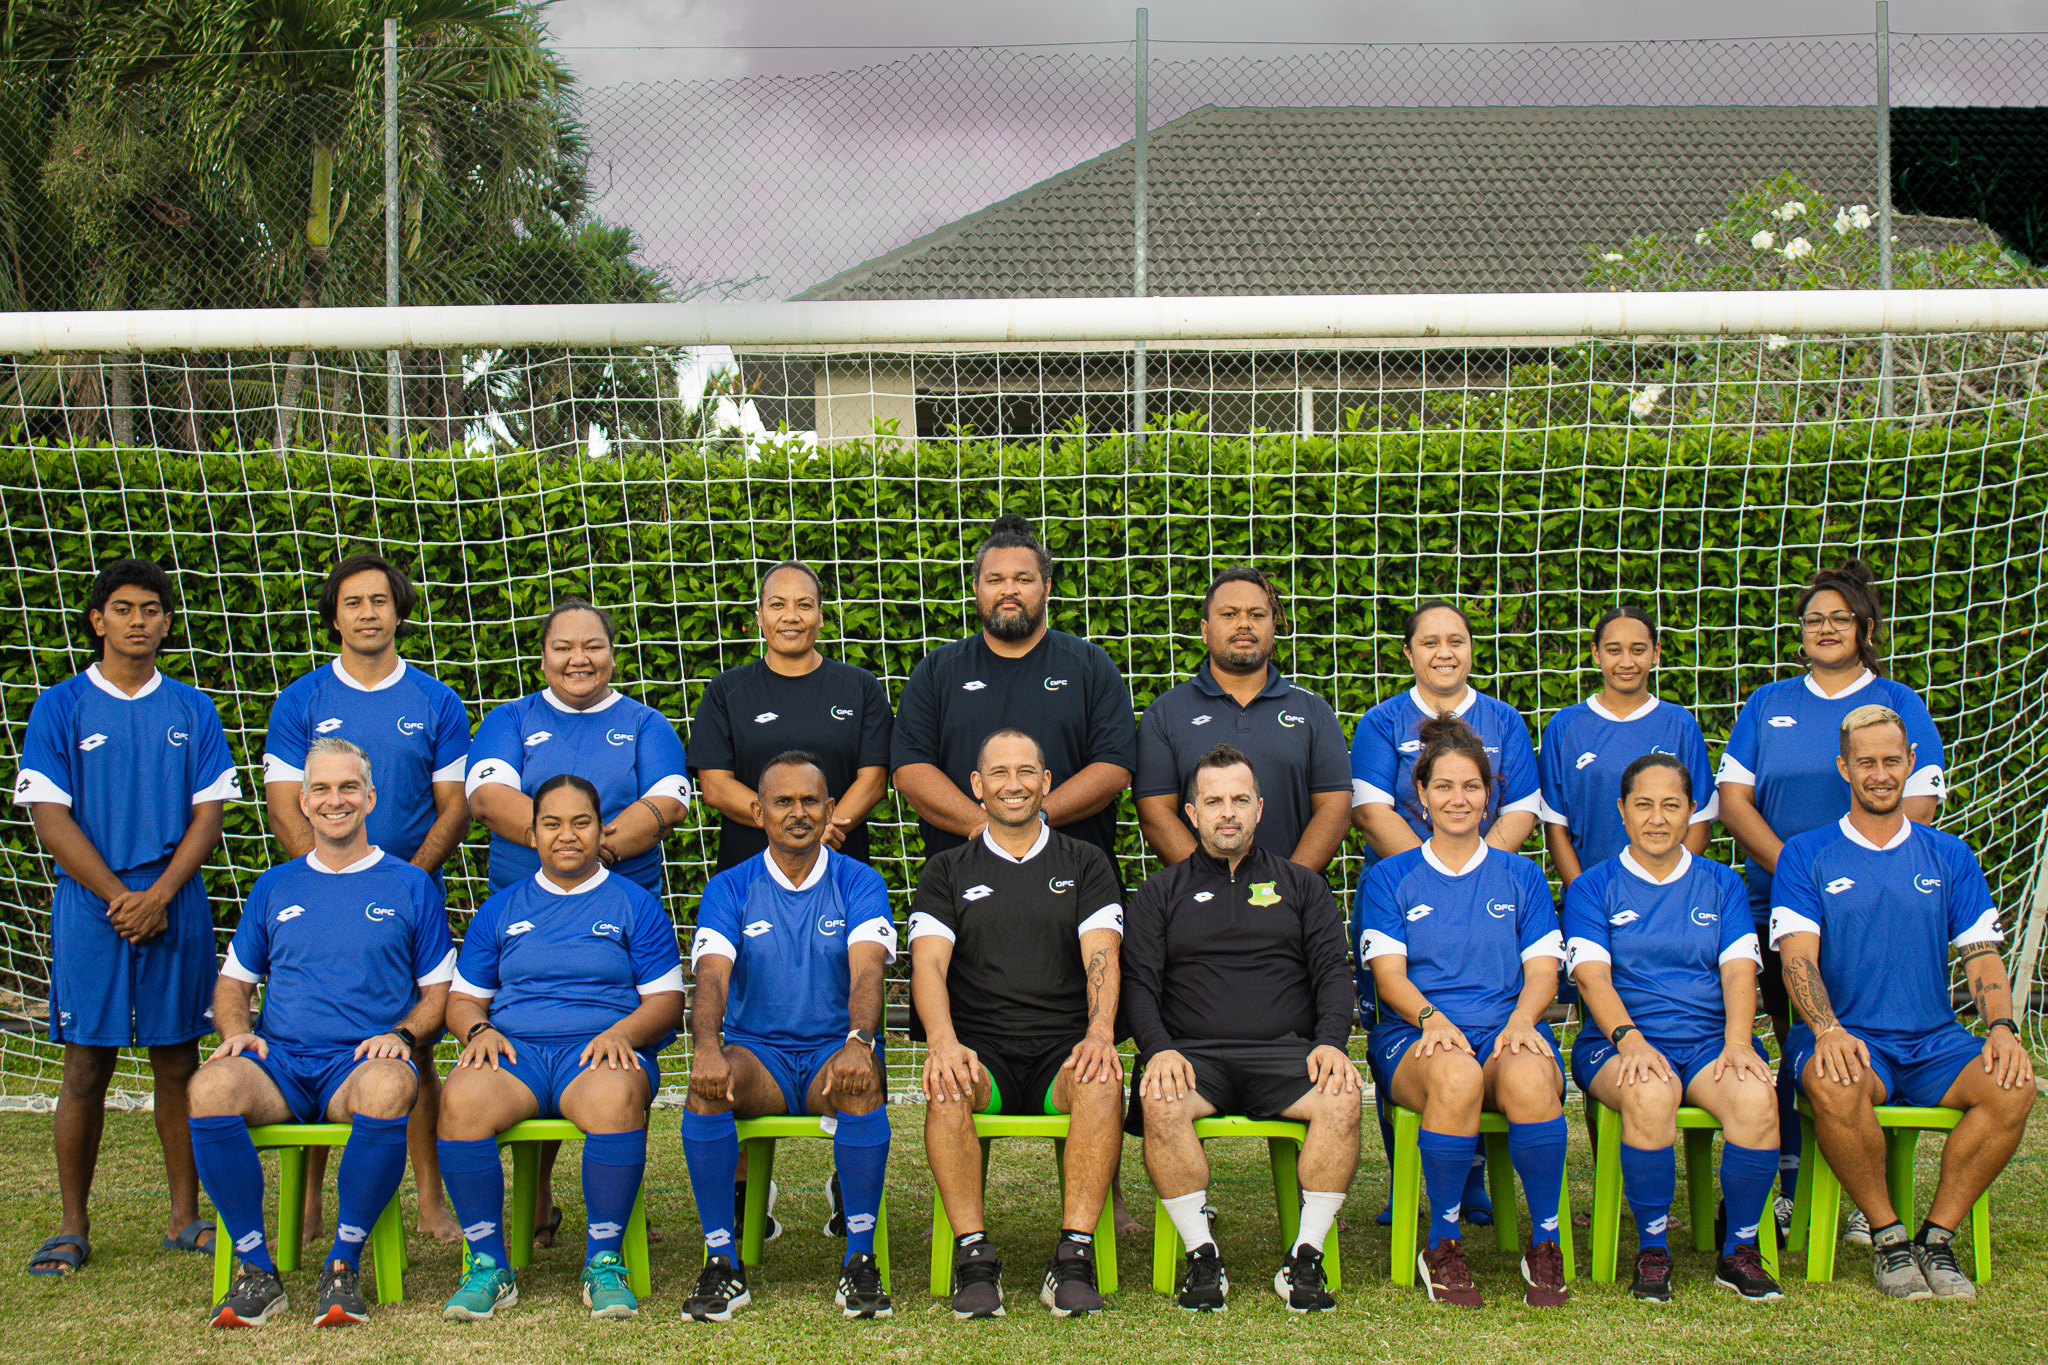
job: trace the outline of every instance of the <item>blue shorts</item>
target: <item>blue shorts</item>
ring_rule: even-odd
[[[562,1094],[586,1069],[579,1059],[588,1042],[570,1045],[535,1044],[513,1038],[517,1061],[501,1057],[499,1065],[527,1087],[539,1103],[539,1119],[561,1118],[560,1105]],[[636,1054],[649,1079],[651,1096],[659,1091],[661,1073],[656,1053],[640,1049]]]
[[[1869,1049],[1873,1069],[1886,1087],[1886,1104],[1901,1106],[1937,1106],[1966,1067],[1980,1058],[1985,1041],[1955,1022],[1927,1033],[1901,1034],[1854,1031]],[[1814,1033],[1804,1022],[1793,1026],[1785,1047],[1803,1091],[1804,1072],[1815,1051]]]
[[[294,1051],[267,1040],[268,1056],[260,1056],[252,1049],[239,1054],[258,1065],[276,1084],[292,1114],[292,1121],[299,1124],[324,1123],[333,1097],[358,1067],[368,1060],[354,1057],[355,1044],[334,1050]],[[408,1057],[405,1065],[417,1069]]]
[[[1663,1055],[1680,1076],[1681,1096],[1694,1078],[1710,1067],[1723,1051],[1723,1040],[1719,1037],[1691,1045],[1681,1046],[1644,1034],[1645,1039]],[[1588,1091],[1590,1082],[1609,1058],[1617,1054],[1617,1046],[1588,1023],[1580,1029],[1571,1050],[1571,1074],[1580,1091]],[[1771,1060],[1761,1042],[1752,1037],[1752,1044],[1761,1058],[1768,1064]]]
[[[1423,1036],[1420,1029],[1390,1014],[1368,1032],[1369,1065],[1376,1085],[1376,1093],[1383,1093],[1404,1055]],[[1473,1046],[1475,1058],[1483,1065],[1490,1056],[1501,1029],[1497,1028],[1482,1034],[1466,1033],[1466,1039]],[[1539,1029],[1551,1044],[1555,1061],[1561,1051],[1554,1028],[1539,1024]],[[1561,1088],[1563,1080],[1563,1064],[1558,1060]]]
[[[187,1043],[213,1032],[211,1004],[218,963],[209,899],[202,876],[195,875],[176,892],[166,909],[166,932],[147,942],[135,945],[119,936],[108,917],[107,902],[66,876],[59,876],[52,895],[49,1030],[50,1041],[102,1047],[156,1047]],[[159,869],[117,874],[130,890],[143,890],[156,883]]]
[[[762,1040],[726,1035],[726,1045],[741,1047],[757,1058],[775,1081],[783,1094],[787,1115],[798,1116],[808,1114],[808,1089],[817,1075],[846,1042],[844,1037],[818,1044],[793,1048],[784,1048]],[[883,1057],[882,1041],[878,1036],[874,1049],[878,1060]]]

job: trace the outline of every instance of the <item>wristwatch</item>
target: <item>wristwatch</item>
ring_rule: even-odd
[[[2020,1037],[2020,1032],[2014,1020],[2009,1017],[2002,1017],[1990,1021],[1986,1028],[1987,1035],[1991,1030],[2001,1026],[2006,1027],[2016,1039]]]
[[[1435,1006],[1426,1004],[1421,1010],[1417,1017],[1417,1026],[1419,1027],[1430,1017],[1438,1012]]]
[[[402,1026],[395,1026],[388,1031],[404,1043],[408,1050],[416,1049],[418,1045],[418,1039],[410,1030]]]
[[[465,1043],[473,1040],[478,1033],[486,1029],[494,1029],[495,1025],[489,1020],[485,1019],[474,1024],[467,1032],[464,1039]]]
[[[1628,1033],[1634,1031],[1639,1031],[1636,1026],[1631,1023],[1626,1023],[1616,1027],[1610,1035],[1610,1042],[1617,1046]]]
[[[871,1032],[863,1029],[855,1028],[850,1030],[847,1036],[847,1041],[856,1041],[866,1047],[872,1047],[875,1042],[875,1035]]]

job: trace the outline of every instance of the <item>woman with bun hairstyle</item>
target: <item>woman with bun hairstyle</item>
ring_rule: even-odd
[[[1886,677],[1879,642],[1883,622],[1872,590],[1873,572],[1857,558],[1817,572],[1796,596],[1792,615],[1799,634],[1800,675],[1761,686],[1742,704],[1716,776],[1721,820],[1745,853],[1750,909],[1762,942],[1767,943],[1772,879],[1778,855],[1789,837],[1846,817],[1850,792],[1836,765],[1841,721],[1852,709],[1872,703],[1888,706],[1903,718],[1913,749],[1913,772],[1905,785],[1901,810],[1910,821],[1931,824],[1944,790],[1942,742],[1924,702],[1910,687]],[[1799,1158],[1800,1131],[1792,1078],[1781,1070],[1778,1082],[1781,1191],[1775,1208],[1781,1227],[1788,1223]],[[1760,988],[1781,1052],[1789,1028],[1788,1005],[1778,953],[1765,946]],[[1868,1233],[1857,1214],[1849,1222],[1849,1238],[1867,1243]]]

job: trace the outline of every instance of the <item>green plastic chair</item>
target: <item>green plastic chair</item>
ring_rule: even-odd
[[[1419,1146],[1421,1113],[1389,1103],[1395,1137],[1393,1152],[1391,1278],[1396,1285],[1411,1286],[1415,1284],[1419,1220],[1422,1212],[1422,1183]],[[1514,1173],[1508,1145],[1508,1123],[1504,1115],[1482,1111],[1479,1131],[1486,1144],[1488,1178],[1498,1247],[1504,1252],[1519,1253],[1522,1248],[1518,1230],[1518,1205]],[[1565,1280],[1570,1283],[1576,1274],[1568,1174],[1560,1190],[1560,1239]]]
[[[832,1140],[818,1116],[784,1116],[736,1120],[737,1131],[747,1163],[747,1201],[743,1213],[742,1262],[750,1270],[760,1263],[764,1251],[768,1198],[777,1143],[783,1139],[802,1138]],[[885,1193],[878,1214],[875,1235],[875,1254],[885,1291],[891,1290],[891,1267],[889,1249],[887,1200]]]
[[[507,1257],[513,1270],[523,1269],[531,1262],[537,1207],[540,1149],[543,1142],[580,1140],[585,1136],[571,1121],[534,1119],[521,1122],[497,1135],[499,1147],[512,1149],[513,1171],[509,1192],[508,1228],[521,1230],[521,1235],[506,1237]],[[634,1203],[622,1240],[621,1256],[627,1268],[630,1287],[637,1297],[651,1294],[651,1272],[644,1202],[644,1184]]]
[[[1812,1109],[1803,1095],[1799,1102],[1802,1130],[1802,1156],[1788,1241],[1790,1249],[1806,1248],[1808,1281],[1831,1281],[1834,1277],[1842,1187],[1818,1148]],[[1921,1132],[1953,1130],[1965,1111],[1939,1107],[1875,1106],[1875,1114],[1886,1139],[1886,1170],[1891,1199],[1901,1218],[1911,1227],[1916,1215],[1916,1165],[1918,1140]],[[1973,1279],[1981,1284],[1991,1277],[1990,1204],[1988,1189],[1972,1209]]]
[[[250,1127],[249,1135],[256,1148],[276,1150],[279,1164],[277,1199],[278,1237],[271,1245],[273,1259],[281,1273],[300,1269],[307,1173],[307,1155],[309,1148],[345,1146],[352,1132],[349,1123],[316,1124],[276,1124]],[[369,1240],[377,1302],[397,1304],[403,1299],[403,1274],[408,1262],[397,1194],[393,1196],[372,1229]],[[224,1298],[233,1279],[234,1255],[231,1240],[217,1220],[214,1248],[213,1301]]]
[[[1063,1154],[1070,1121],[1067,1115],[1015,1116],[977,1114],[973,1120],[980,1143],[984,1182],[993,1141],[1006,1138],[1033,1138],[1053,1141],[1054,1161],[1063,1193],[1065,1185]],[[940,1192],[934,1182],[930,1246],[929,1289],[935,1298],[951,1295],[953,1231]],[[1117,1257],[1113,1200],[1107,1197],[1095,1231],[1098,1289],[1105,1294],[1118,1291]]]
[[[1592,1216],[1591,1279],[1597,1283],[1612,1283],[1616,1280],[1623,1190],[1620,1155],[1622,1125],[1620,1112],[1588,1097],[1588,1111],[1595,1125],[1595,1170]],[[1721,1125],[1707,1110],[1693,1106],[1681,1106],[1677,1112],[1677,1126],[1684,1145],[1690,1223],[1694,1249],[1704,1252],[1716,1250],[1713,1234],[1717,1208],[1717,1184],[1712,1142]],[[1775,1279],[1780,1273],[1775,1221],[1767,1201],[1759,1226],[1758,1248],[1766,1269]]]
[[[1298,1154],[1307,1132],[1307,1123],[1287,1120],[1258,1120],[1234,1116],[1215,1116],[1194,1121],[1196,1139],[1203,1141],[1219,1138],[1262,1138],[1267,1141],[1282,1255],[1291,1249],[1300,1226],[1301,1196],[1297,1173]],[[1153,1288],[1161,1294],[1173,1292],[1178,1265],[1185,1249],[1162,1200],[1155,1198],[1153,1241]],[[1342,1288],[1338,1239],[1333,1229],[1325,1249],[1325,1271],[1330,1289]]]

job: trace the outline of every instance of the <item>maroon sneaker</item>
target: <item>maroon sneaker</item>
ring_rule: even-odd
[[[1424,1291],[1433,1301],[1476,1309],[1483,1305],[1483,1299],[1472,1279],[1464,1258],[1461,1239],[1444,1239],[1418,1255],[1418,1266]]]
[[[1561,1246],[1555,1241],[1531,1243],[1522,1259],[1521,1270],[1527,1286],[1524,1297],[1525,1304],[1534,1307],[1562,1307],[1570,1302],[1570,1291],[1565,1282]]]

